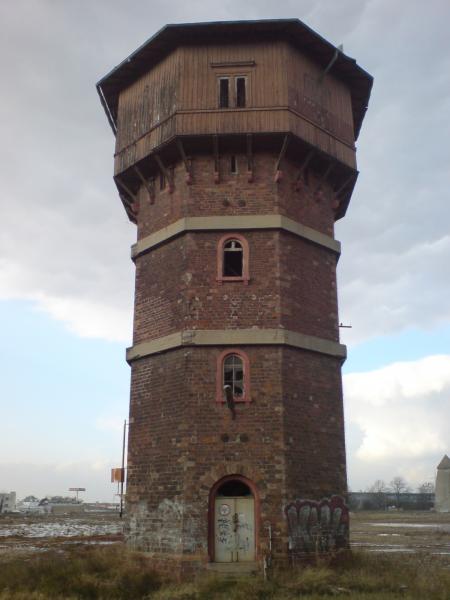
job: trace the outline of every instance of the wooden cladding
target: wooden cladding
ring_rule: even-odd
[[[288,105],[290,109],[301,116],[306,118],[322,129],[328,132],[339,140],[353,147],[354,143],[354,133],[352,108],[350,92],[343,82],[330,75],[325,76],[322,69],[311,63],[304,55],[294,48],[285,47],[284,61],[288,75],[287,91],[288,95]]]
[[[354,138],[350,92],[344,84],[330,75],[324,76],[322,69],[286,42],[275,41],[265,44],[260,43],[179,47],[120,94],[115,172],[119,173],[176,136],[290,132],[349,166],[355,168]]]
[[[153,129],[147,134],[115,156],[115,174],[120,173],[154,151],[161,145],[177,136],[198,135],[216,135],[216,131],[220,131],[221,135],[242,134],[265,132],[279,133],[290,132],[351,168],[356,169],[355,150],[317,127],[311,122],[300,117],[288,109],[275,108],[261,109],[218,109],[211,111],[179,111],[158,127]]]

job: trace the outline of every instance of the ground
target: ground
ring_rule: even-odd
[[[371,552],[410,554],[412,553],[439,557],[450,565],[450,513],[440,513],[420,511],[413,512],[405,511],[371,512],[362,511],[351,514],[351,544],[353,548],[363,548]]]
[[[116,511],[93,511],[77,514],[57,515],[34,515],[14,514],[0,515],[0,560],[12,556],[22,556],[49,550],[57,550],[63,552],[73,546],[122,544],[122,523]]]
[[[270,582],[258,577],[236,581],[214,579],[207,576],[185,584],[172,584],[153,571],[151,563],[143,554],[131,554],[124,549],[121,532],[122,523],[117,513],[93,512],[76,515],[52,516],[0,515],[0,600],[47,600],[51,599],[134,600],[294,600],[318,600],[324,598],[349,598],[353,600],[395,600],[399,599],[430,600],[450,600],[450,514],[418,512],[360,512],[352,515],[351,524],[352,555],[337,557],[334,562],[322,561],[312,567],[303,566],[295,571],[272,573]]]

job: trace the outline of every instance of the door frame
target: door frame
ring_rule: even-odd
[[[227,475],[218,480],[212,487],[209,494],[208,513],[208,551],[210,563],[215,561],[215,502],[218,490],[224,484],[230,481],[239,481],[248,486],[253,496],[254,502],[254,522],[255,544],[255,560],[258,560],[259,556],[260,503],[259,496],[256,486],[252,481],[241,475]]]

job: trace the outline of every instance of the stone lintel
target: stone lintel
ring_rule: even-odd
[[[253,345],[285,345],[332,356],[342,359],[346,359],[346,346],[339,343],[321,338],[283,329],[235,329],[231,330],[189,330],[181,331],[156,339],[139,343],[127,349],[126,360],[130,363],[140,358],[184,346],[230,346]]]
[[[340,242],[329,236],[307,226],[301,224],[283,215],[271,214],[265,215],[221,216],[193,217],[185,217],[143,238],[131,246],[131,256],[133,260],[142,254],[163,243],[183,233],[191,231],[215,231],[248,230],[278,229],[283,230],[328,249],[339,255],[341,250]]]

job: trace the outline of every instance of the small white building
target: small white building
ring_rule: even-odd
[[[435,495],[435,508],[436,512],[450,512],[450,459],[446,454],[439,464],[437,468]]]
[[[10,492],[8,493],[0,493],[0,514],[16,511],[16,492]]]
[[[18,511],[25,513],[40,514],[44,514],[48,511],[45,506],[41,506],[40,500],[29,495],[26,499],[22,500],[17,503],[17,507]]]

